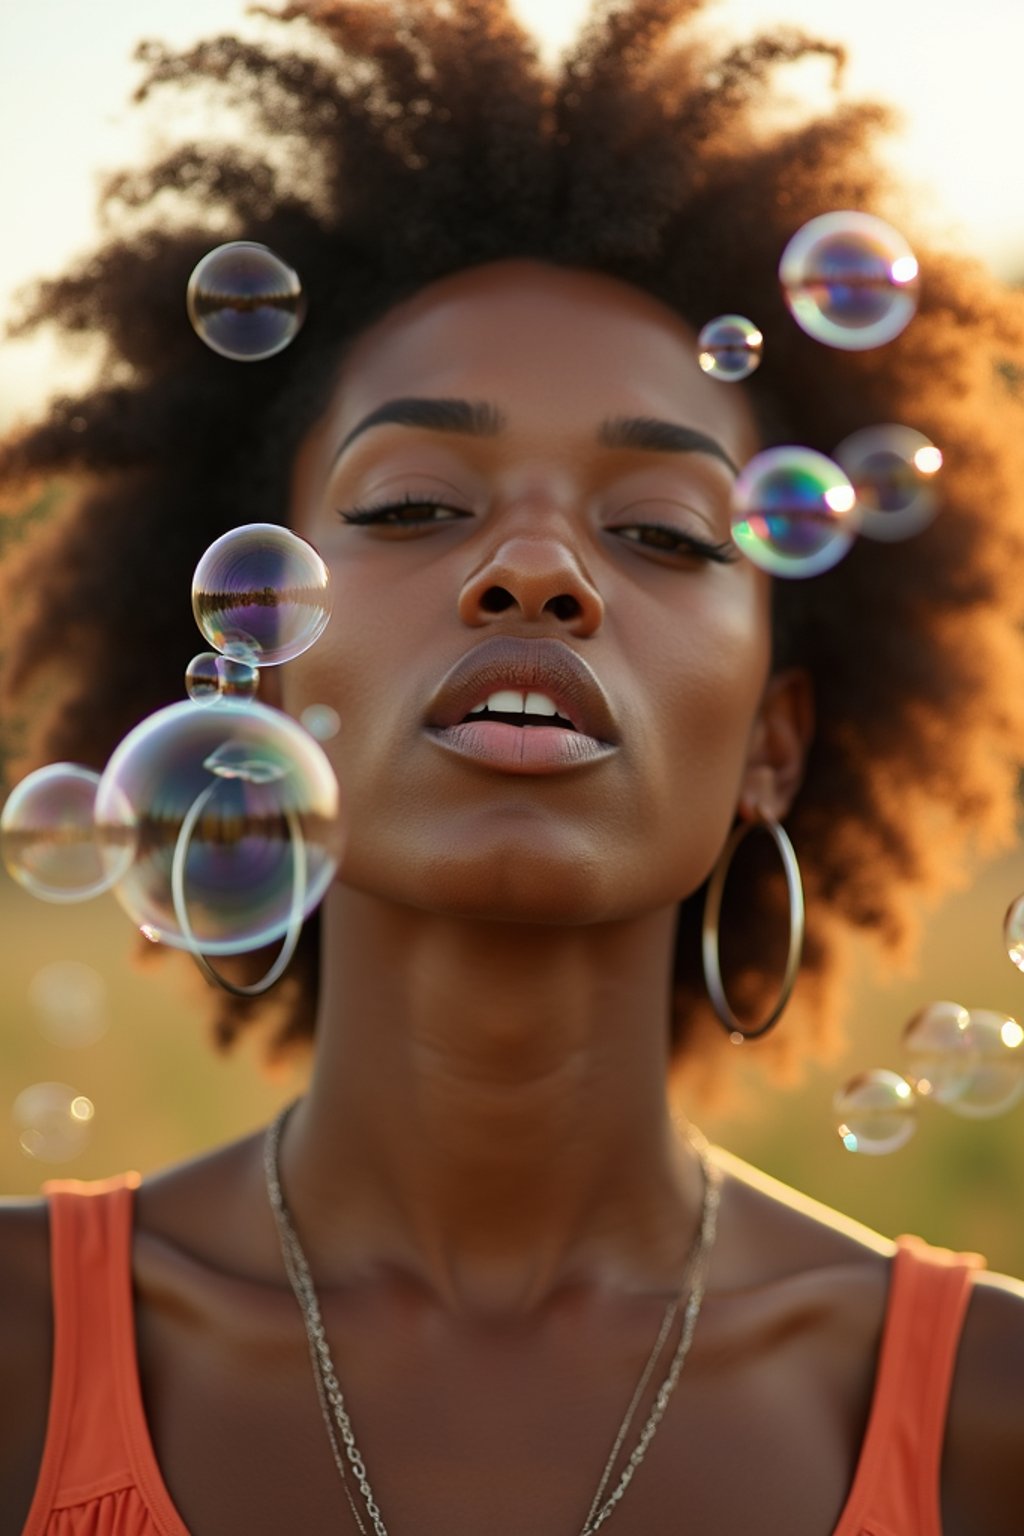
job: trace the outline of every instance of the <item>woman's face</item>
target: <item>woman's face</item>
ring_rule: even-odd
[[[757,448],[753,417],[741,391],[701,373],[694,333],[660,302],[613,278],[516,259],[473,269],[430,285],[364,332],[348,355],[331,405],[302,448],[295,477],[293,526],[319,549],[332,571],[335,610],[326,634],[280,681],[289,712],[324,703],[338,711],[342,728],[328,746],[342,789],[349,838],[338,877],[347,886],[426,910],[495,920],[582,923],[632,916],[682,899],[705,879],[734,819],[770,663],[769,581],[730,546],[729,491],[736,470]],[[430,726],[441,681],[462,658],[496,637],[543,642],[555,665],[568,648],[594,673],[611,711],[597,735],[615,744],[572,767],[540,773],[464,755]],[[403,420],[366,421],[394,401],[468,402],[474,409],[429,420],[406,408]],[[412,502],[381,524],[346,524],[342,512]],[[656,431],[620,425],[635,419],[671,424]],[[492,678],[466,711],[502,685]]]

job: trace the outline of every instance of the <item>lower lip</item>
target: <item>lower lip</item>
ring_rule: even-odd
[[[467,722],[447,728],[427,727],[427,734],[448,751],[475,762],[516,774],[551,774],[602,760],[617,751],[615,745],[601,742],[583,733],[556,727],[515,726],[501,722]]]

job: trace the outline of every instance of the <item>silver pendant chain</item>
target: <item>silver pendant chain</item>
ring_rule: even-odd
[[[630,1484],[662,1420],[690,1348],[703,1297],[709,1261],[715,1237],[721,1172],[709,1159],[706,1141],[694,1132],[691,1136],[703,1170],[704,1192],[699,1230],[687,1259],[681,1290],[668,1305],[657,1337],[620,1426],[579,1536],[591,1536],[609,1518]],[[370,1486],[333,1363],[310,1270],[281,1191],[279,1161],[280,1136],[295,1102],[285,1107],[268,1127],[264,1139],[264,1164],[268,1195],[278,1230],[286,1273],[303,1314],[316,1388],[333,1455],[360,1536],[369,1536],[353,1494],[349,1476],[354,1478],[375,1536],[389,1536]],[[653,1404],[612,1494],[604,1499],[619,1454],[687,1291],[688,1295],[679,1342]]]

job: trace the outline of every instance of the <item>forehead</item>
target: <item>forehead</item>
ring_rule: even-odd
[[[753,415],[741,389],[708,378],[698,366],[696,333],[668,307],[641,290],[607,275],[524,260],[510,260],[470,269],[433,283],[393,308],[358,337],[348,353],[321,428],[336,443],[364,417],[388,400],[411,396],[468,398],[494,402],[508,419],[511,430],[538,440],[562,441],[574,434],[591,437],[600,421],[618,415],[653,416],[700,429],[718,440],[740,464],[757,448]]]

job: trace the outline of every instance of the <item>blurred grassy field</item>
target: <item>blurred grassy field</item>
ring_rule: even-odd
[[[303,1085],[299,1073],[269,1079],[248,1046],[226,1060],[208,1047],[197,1007],[201,983],[183,980],[176,965],[138,966],[133,928],[110,897],[77,907],[38,903],[0,872],[0,927],[3,958],[0,985],[0,1193],[35,1194],[48,1177],[96,1178],[131,1167],[146,1173],[259,1127]],[[992,1121],[966,1121],[924,1106],[917,1134],[906,1148],[883,1158],[854,1157],[843,1150],[832,1124],[831,1094],[851,1073],[873,1066],[902,1067],[898,1044],[903,1022],[925,1002],[944,997],[1024,1015],[1024,979],[1006,959],[1001,940],[1001,919],[1010,900],[1024,890],[1024,850],[982,870],[970,892],[951,900],[929,921],[927,937],[915,975],[885,984],[866,975],[858,981],[849,1048],[843,1061],[813,1072],[799,1090],[757,1087],[755,1113],[703,1118],[706,1133],[767,1172],[888,1235],[914,1230],[935,1243],[983,1252],[992,1268],[1024,1276],[1024,1104]],[[53,1044],[41,1034],[29,993],[34,975],[55,959],[84,961],[105,977],[109,995],[109,1027],[97,1042],[84,1048]],[[66,1082],[95,1102],[96,1114],[90,1147],[68,1163],[45,1164],[22,1153],[9,1109],[21,1089],[40,1081]]]

